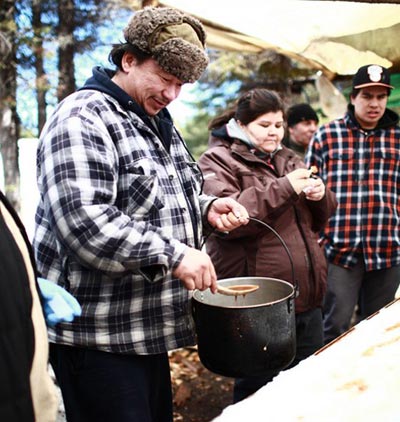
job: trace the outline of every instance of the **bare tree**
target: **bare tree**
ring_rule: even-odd
[[[68,95],[76,90],[75,69],[74,58],[77,53],[82,53],[94,49],[100,42],[98,35],[98,28],[109,19],[109,13],[111,9],[124,7],[123,0],[58,0],[58,24],[57,28],[58,50],[58,66],[59,78],[57,92],[57,98],[59,102]]]
[[[19,129],[18,119],[16,111],[16,50],[17,28],[15,16],[16,16],[16,5],[14,0],[0,0],[0,52],[2,59],[0,63],[0,146],[4,164],[5,194],[16,209],[19,209],[19,187],[18,154],[17,142]]]
[[[46,108],[47,104],[46,99],[46,93],[48,89],[48,80],[44,68],[43,26],[42,23],[42,8],[43,2],[40,0],[32,0],[32,18],[33,40],[32,44],[34,59],[34,64],[36,76],[35,84],[36,86],[36,95],[38,107],[38,135],[39,135],[46,121]]]
[[[76,28],[75,17],[75,4],[74,0],[58,0],[58,15],[59,19],[58,30],[58,40],[59,44],[58,53],[58,61],[59,79],[57,91],[58,102],[76,90],[75,74],[74,57],[76,46],[75,48],[74,32]]]

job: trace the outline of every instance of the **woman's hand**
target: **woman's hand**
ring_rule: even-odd
[[[304,190],[305,195],[307,200],[315,201],[319,201],[324,197],[325,193],[325,186],[323,182],[320,178],[313,178],[312,180],[314,181],[313,185],[306,188]]]
[[[310,170],[309,170],[301,168],[295,170],[291,172],[286,175],[295,192],[299,195],[305,189],[309,187],[313,187],[315,180],[316,179],[310,178]]]
[[[286,175],[293,188],[298,195],[302,192],[304,192],[307,200],[317,201],[321,200],[325,194],[325,186],[323,182],[319,177],[313,176],[311,171],[307,169],[297,169]]]

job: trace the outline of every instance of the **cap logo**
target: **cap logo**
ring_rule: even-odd
[[[380,66],[376,65],[372,65],[368,67],[367,72],[371,81],[373,82],[377,82],[381,81],[383,72],[383,70]]]

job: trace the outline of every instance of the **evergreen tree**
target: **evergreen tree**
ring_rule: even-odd
[[[17,155],[17,141],[19,133],[19,125],[16,110],[16,86],[17,66],[16,51],[18,43],[17,37],[16,8],[15,0],[0,0],[0,52],[2,59],[0,63],[0,151],[2,155],[4,167],[5,194],[12,204],[17,210],[19,203],[19,177]]]

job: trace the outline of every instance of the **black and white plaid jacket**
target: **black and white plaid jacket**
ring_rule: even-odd
[[[178,280],[172,278],[171,271],[180,261],[187,245],[198,247],[202,234],[203,216],[213,198],[201,195],[201,175],[171,121],[172,133],[169,153],[149,124],[110,95],[94,90],[84,90],[73,94],[61,103],[44,128],[38,148],[38,181],[41,197],[36,216],[36,229],[34,245],[38,268],[41,275],[60,284],[76,297],[82,306],[83,314],[72,323],[61,324],[54,330],[50,330],[50,342],[94,348],[119,353],[156,354],[194,343],[194,333],[190,310],[189,293]]]

